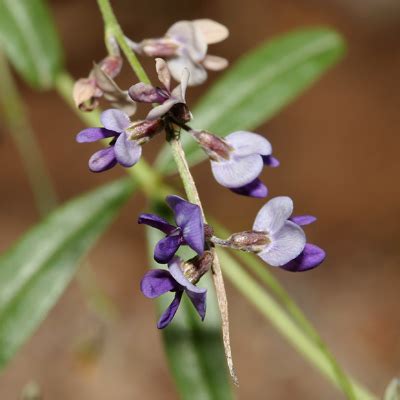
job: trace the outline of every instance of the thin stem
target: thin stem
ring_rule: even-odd
[[[135,54],[131,49],[126,41],[122,30],[117,20],[110,4],[110,0],[97,0],[98,5],[102,15],[104,22],[106,39],[109,35],[114,37],[118,43],[127,59],[131,67],[134,71],[140,81],[146,83],[150,84],[150,80],[149,78]]]
[[[284,337],[291,342],[296,349],[303,349],[299,352],[303,354],[309,351],[313,353],[312,357],[305,355],[308,360],[336,386],[340,388],[340,384],[335,374],[327,372],[332,370],[331,362],[310,337],[293,322],[284,309],[277,304],[260,286],[254,279],[242,269],[238,272],[244,274],[245,279],[241,280],[241,275],[237,274],[233,277],[229,271],[227,271],[227,277],[232,280],[235,279],[235,286],[242,292],[243,296],[253,304],[257,303],[257,307],[267,319],[273,319],[277,321],[273,325],[281,332]],[[161,178],[157,172],[143,159],[133,168],[125,170],[138,182],[138,184],[148,197],[158,200],[162,200],[165,196],[161,192],[170,193],[178,193],[177,189],[170,186],[153,184],[156,182],[161,182]],[[99,113],[95,112],[89,113],[84,113],[77,111],[71,99],[73,80],[68,74],[63,74],[58,77],[56,87],[60,95],[83,122],[90,126],[95,126],[99,124]],[[357,400],[377,400],[377,398],[359,383],[355,380],[351,380],[357,396]],[[227,262],[228,268],[232,265],[240,267],[237,263],[226,251],[221,249],[218,252],[221,258]],[[217,232],[219,236],[230,236],[224,233],[223,227],[218,226]],[[279,282],[275,280],[273,283],[274,287],[284,291]],[[257,297],[260,292],[264,293],[259,299]],[[218,225],[213,221],[213,227]],[[286,325],[289,332],[285,331]],[[252,292],[253,287],[257,290]],[[234,264],[230,263],[232,259]]]
[[[18,151],[28,177],[30,186],[34,196],[36,206],[41,216],[44,216],[56,206],[57,200],[54,188],[49,175],[47,172],[41,151],[32,128],[26,116],[26,111],[22,100],[13,78],[6,59],[4,55],[0,52],[0,101],[4,115],[4,120],[9,129],[12,138]]]

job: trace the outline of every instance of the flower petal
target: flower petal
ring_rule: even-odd
[[[145,103],[162,103],[166,99],[161,96],[156,87],[142,82],[139,82],[129,88],[128,92],[130,97],[135,101]]]
[[[218,56],[212,55],[206,55],[206,56],[202,62],[202,64],[206,69],[214,71],[219,71],[225,69],[228,65],[229,63],[227,59]]]
[[[179,100],[174,98],[171,98],[167,100],[162,104],[151,109],[146,118],[148,120],[155,120],[161,118],[170,111],[171,108],[176,104],[180,102]]]
[[[159,241],[156,245],[154,251],[154,259],[159,263],[163,264],[167,263],[172,259],[179,247],[182,243],[182,237],[179,235],[172,236],[167,236]]]
[[[261,180],[257,178],[255,180],[248,184],[238,188],[234,188],[230,189],[234,193],[246,196],[257,198],[263,198],[267,196],[268,195],[268,191],[267,187],[263,184]]]
[[[158,329],[163,329],[167,326],[169,325],[176,313],[179,307],[183,292],[184,291],[177,291],[173,300],[169,306],[161,316],[157,324]]]
[[[193,21],[195,28],[200,30],[204,38],[208,44],[212,44],[220,42],[226,39],[229,35],[229,30],[223,25],[213,20],[209,19],[197,19]]]
[[[259,211],[255,219],[253,226],[253,230],[263,232],[268,232],[269,234],[273,234],[282,228],[285,222],[290,216],[293,210],[293,201],[288,197],[284,196],[280,196],[272,199],[267,202]]]
[[[140,288],[143,294],[148,298],[154,298],[158,297],[167,292],[175,289],[179,289],[179,286],[174,279],[168,270],[159,269],[155,269],[147,272],[142,279],[140,284]]]
[[[326,254],[324,250],[313,244],[307,243],[304,248],[300,255],[288,263],[280,267],[288,271],[295,272],[303,272],[314,268],[318,266],[323,262],[326,257]]]
[[[171,94],[174,98],[178,99],[179,101],[180,102],[185,104],[186,102],[185,96],[190,76],[190,73],[187,67],[183,68],[182,73],[180,80],[180,84],[174,88],[174,89]]]
[[[115,166],[117,162],[115,155],[114,147],[108,147],[108,148],[100,150],[93,154],[89,160],[89,169],[93,172],[102,172],[111,168]]]
[[[304,249],[306,242],[304,231],[296,224],[287,220],[279,231],[270,236],[271,242],[266,248],[257,254],[260,257],[271,266],[281,266],[296,258]]]
[[[188,291],[199,294],[202,293],[206,292],[206,288],[199,288],[193,284],[185,277],[181,268],[180,267],[181,263],[181,259],[179,257],[175,257],[169,262],[168,267],[172,277],[174,278],[176,282]]]
[[[280,165],[280,161],[276,158],[271,155],[267,155],[269,156],[262,156],[264,164],[264,165],[268,166],[272,168],[275,168],[279,166]]]
[[[129,139],[126,133],[121,133],[115,143],[115,155],[117,160],[122,166],[126,167],[130,167],[138,162],[141,156],[142,152],[142,146],[138,145],[136,141],[129,140]]]
[[[204,320],[206,312],[206,299],[207,291],[205,288],[204,291],[200,293],[198,292],[193,292],[189,290],[186,290],[186,294],[187,294],[202,320]]]
[[[105,128],[100,128],[94,127],[96,128],[89,128],[85,129],[78,133],[76,137],[76,141],[79,143],[84,143],[93,142],[106,138],[113,137],[117,135],[117,133],[111,130],[109,130]]]
[[[200,207],[196,205],[186,201],[178,196],[170,195],[172,196],[167,196],[166,201],[173,211],[175,220],[177,224],[182,230],[182,235],[186,243],[195,251],[200,255],[204,253],[204,224],[201,212]]]
[[[130,119],[128,115],[122,111],[117,109],[108,109],[101,114],[100,118],[101,122],[105,128],[120,133],[124,131],[131,123]]]
[[[156,68],[158,76],[159,81],[161,82],[168,91],[170,91],[171,75],[168,68],[167,64],[165,60],[161,58],[156,58]]]
[[[166,35],[171,37],[175,40],[182,45],[181,52],[188,55],[195,62],[201,61],[205,56],[207,52],[207,43],[203,34],[200,29],[196,28],[194,23],[190,21],[179,21],[172,25],[167,32]],[[178,79],[174,77],[178,82],[180,78],[180,73]]]
[[[271,155],[272,151],[272,147],[270,143],[267,139],[260,135],[252,132],[244,131],[237,131],[228,135],[224,138],[235,150],[235,155],[245,156],[253,154],[259,154],[263,156]]]
[[[170,224],[163,218],[153,214],[142,213],[139,217],[138,219],[138,223],[140,224],[144,224],[155,228],[167,234],[169,234],[174,231],[176,227]]]
[[[179,82],[182,78],[182,74],[185,68],[189,71],[188,86],[194,86],[199,85],[205,82],[207,78],[207,72],[205,68],[200,64],[193,61],[188,57],[181,56],[172,58],[167,61],[170,72],[174,79]]]
[[[289,218],[289,220],[295,223],[300,226],[308,225],[316,221],[318,219],[314,216],[310,215],[302,215],[300,216],[294,216]]]
[[[257,154],[253,154],[243,157],[236,157],[232,156],[230,160],[215,161],[211,160],[211,166],[214,177],[219,184],[228,188],[240,188],[254,181],[260,174],[263,168],[263,164],[261,156]]]

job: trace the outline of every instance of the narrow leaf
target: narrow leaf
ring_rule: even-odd
[[[208,273],[200,280],[198,287],[207,287],[207,311],[205,321],[201,321],[192,304],[184,297],[179,309],[171,324],[166,328],[162,330],[164,342],[169,363],[181,400],[229,400],[233,398],[229,375],[227,370],[221,331],[221,324],[216,296],[211,277]],[[166,268],[153,261],[153,253],[154,245],[164,236],[154,229],[148,227],[147,231],[149,242],[149,248],[152,266],[154,268]],[[168,295],[163,295],[157,301],[160,314],[165,310],[171,301],[172,297]],[[155,213],[168,219],[168,214],[162,214],[158,208]]]
[[[98,237],[113,219],[134,189],[132,180],[127,178],[107,185],[73,200],[60,207],[27,233],[9,250],[0,259],[0,368],[4,367],[18,349],[31,335],[61,295],[76,271],[78,263]]]
[[[237,130],[252,130],[275,115],[318,79],[322,73],[339,60],[344,50],[344,43],[341,37],[334,31],[327,29],[309,29],[290,33],[267,42],[237,61],[228,71],[207,93],[201,100],[193,112],[194,119],[191,123],[192,128],[209,130],[214,133],[222,136]],[[203,160],[206,156],[197,144],[186,135],[182,137],[189,162],[193,165]],[[164,148],[157,161],[157,167],[159,171],[174,173],[175,167],[168,149]]]
[[[43,0],[0,0],[0,44],[11,62],[21,75],[28,83],[36,88],[50,88],[57,74],[61,70],[62,64],[62,52],[59,40],[48,8]]]

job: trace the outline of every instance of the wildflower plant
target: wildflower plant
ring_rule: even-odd
[[[108,0],[97,0],[104,21],[106,56],[91,67],[88,76],[73,82],[65,70],[57,37],[44,3],[37,1],[38,13],[29,12],[34,3],[19,4],[17,14],[13,8],[17,2],[0,3],[0,19],[16,23],[0,25],[0,35],[7,57],[29,83],[39,88],[54,87],[89,126],[76,134],[76,143],[97,143],[104,145],[89,158],[89,171],[104,173],[114,167],[124,167],[131,177],[114,182],[74,200],[59,208],[20,240],[13,249],[5,253],[0,260],[0,366],[4,366],[27,339],[59,297],[74,274],[79,260],[136,189],[141,188],[149,199],[150,209],[131,219],[147,227],[155,262],[133,286],[149,299],[172,297],[162,310],[157,327],[166,331],[165,336],[182,398],[191,398],[191,385],[185,383],[185,369],[193,367],[193,360],[198,362],[192,375],[200,371],[202,380],[221,398],[232,399],[231,388],[221,361],[222,349],[233,382],[238,382],[233,362],[229,328],[228,300],[223,279],[229,279],[242,295],[267,317],[291,343],[350,399],[376,398],[345,373],[297,306],[269,270],[304,272],[320,266],[325,258],[325,250],[308,242],[303,227],[316,221],[312,215],[293,216],[293,200],[285,194],[267,199],[268,172],[264,178],[264,167],[279,167],[279,160],[273,155],[271,142],[260,132],[251,132],[254,128],[294,98],[339,57],[343,46],[340,36],[330,30],[306,30],[287,35],[261,47],[238,63],[205,97],[196,110],[187,100],[191,86],[205,84],[208,75],[207,70],[220,71],[228,67],[226,58],[207,54],[209,46],[227,39],[230,34],[224,24],[208,19],[175,22],[162,37],[128,39],[120,27]],[[209,177],[232,192],[253,199],[240,198],[244,202],[254,202],[261,210],[243,231],[230,234],[214,219],[206,220],[207,208],[202,202],[190,166],[196,160],[208,158],[211,166]],[[145,162],[146,149],[155,139],[168,141],[168,156],[158,163],[158,170]],[[35,43],[40,45],[38,54],[26,52],[30,39],[22,30],[24,25],[13,20],[19,14],[34,27]],[[152,85],[137,56],[154,58],[159,84]],[[122,88],[115,82],[124,64],[133,70],[130,87]],[[8,96],[14,95],[13,104],[20,102],[5,65],[0,63],[4,86],[9,86]],[[164,182],[164,172],[172,168],[179,173],[182,187],[173,187]],[[270,67],[278,71],[283,60],[288,63],[277,77],[264,71]],[[218,326],[207,319],[208,310],[219,314]],[[180,354],[175,342],[184,339],[189,345]],[[149,108],[145,119],[136,119],[136,110]],[[179,312],[192,322],[182,328]],[[256,279],[247,272],[243,265],[253,268]],[[95,110],[101,104],[106,109],[100,114]],[[39,14],[43,17],[39,24],[35,17]],[[40,246],[46,236],[46,246]],[[191,313],[198,314],[194,322]],[[71,148],[78,145],[71,140]],[[286,90],[279,91],[284,83]]]

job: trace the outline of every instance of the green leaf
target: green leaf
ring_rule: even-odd
[[[199,283],[199,287],[207,287],[207,313],[204,322],[201,321],[193,306],[185,295],[182,300],[180,307],[171,324],[162,331],[168,360],[181,400],[230,400],[234,398],[227,369],[221,332],[221,324],[216,296],[210,274],[206,274]],[[147,232],[149,243],[149,250],[153,268],[165,268],[165,266],[155,263],[153,259],[153,250],[155,245],[163,236],[157,229],[148,228]],[[157,302],[160,315],[168,306],[173,298],[172,293],[160,297]],[[168,214],[161,212],[157,208],[156,214],[168,219]]]
[[[60,207],[27,233],[9,250],[0,259],[0,368],[5,366],[19,348],[31,335],[61,295],[76,271],[78,263],[98,237],[106,228],[133,191],[134,187],[131,179],[126,178],[122,180],[109,184],[73,200]]]
[[[205,129],[219,135],[224,135],[237,130],[252,130],[275,115],[311,85],[329,67],[339,60],[344,51],[344,43],[341,37],[334,31],[327,29],[308,29],[290,33],[267,42],[237,61],[207,93],[201,100],[193,112],[194,117],[191,126],[197,129]],[[204,153],[193,140],[185,133],[182,137],[188,160],[192,165],[202,161],[205,157]],[[176,170],[170,152],[165,147],[159,157],[156,164],[159,171],[172,173]]]
[[[384,396],[384,400],[400,400],[400,379],[396,378],[390,382],[390,383],[386,389]]]
[[[40,0],[0,0],[0,45],[7,55],[9,59],[17,70],[28,83],[36,88],[47,88],[51,87],[57,74],[62,69],[62,51],[58,36],[53,23],[51,15],[44,1]]]

